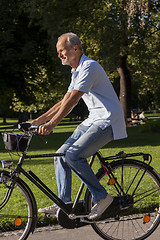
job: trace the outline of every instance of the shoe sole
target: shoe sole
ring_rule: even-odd
[[[114,198],[111,197],[110,199],[110,203],[109,203],[108,207],[104,208],[104,209],[101,214],[98,215],[94,217],[95,216],[88,216],[88,219],[91,220],[95,220],[100,219],[100,218],[104,213],[105,212],[109,209],[107,208],[111,208],[110,207],[113,203],[114,202]]]

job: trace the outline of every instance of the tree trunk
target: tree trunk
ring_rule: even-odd
[[[125,119],[130,118],[131,116],[131,82],[130,73],[127,67],[127,55],[121,55],[120,58],[119,66],[118,66],[117,70],[119,74],[120,78],[120,94],[119,96],[120,102],[122,106],[124,113]]]
[[[3,123],[6,123],[6,117],[3,117]]]

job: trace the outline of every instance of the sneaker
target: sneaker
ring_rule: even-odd
[[[91,212],[88,216],[88,219],[93,220],[98,219],[103,213],[110,205],[113,201],[113,197],[108,194],[107,193],[107,197],[94,205],[91,210]]]
[[[42,208],[38,209],[38,212],[43,214],[52,216],[56,216],[57,210],[60,208],[58,206],[54,205],[53,206],[45,207],[47,208]]]

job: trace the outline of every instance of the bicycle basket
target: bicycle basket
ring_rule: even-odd
[[[7,132],[3,134],[3,140],[5,145],[5,149],[12,151],[23,152],[26,150],[28,144],[29,138],[30,137],[23,134],[13,133],[7,133]]]

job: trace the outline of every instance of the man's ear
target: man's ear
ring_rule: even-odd
[[[75,45],[74,48],[75,52],[76,51],[79,49],[78,45]]]

